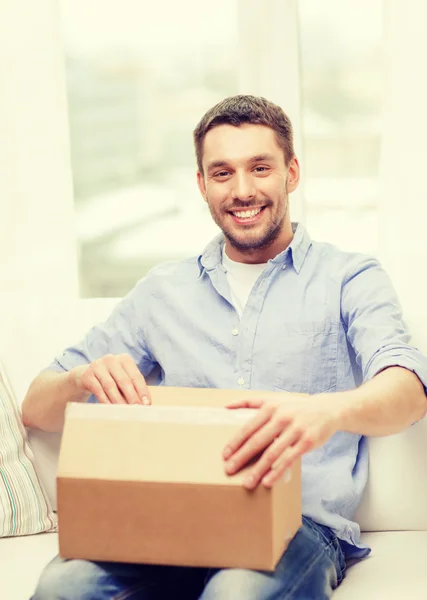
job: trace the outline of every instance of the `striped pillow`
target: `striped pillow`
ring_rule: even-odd
[[[0,537],[27,535],[56,530],[56,517],[38,479],[34,465],[34,457],[27,440],[26,430],[21,421],[19,408],[0,362]]]

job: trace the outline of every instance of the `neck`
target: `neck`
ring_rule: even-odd
[[[274,258],[288,247],[292,241],[294,235],[291,222],[287,222],[286,224],[280,232],[279,236],[267,246],[258,248],[250,248],[246,249],[236,248],[228,238],[226,238],[226,254],[232,261],[250,264],[258,264],[265,263]]]

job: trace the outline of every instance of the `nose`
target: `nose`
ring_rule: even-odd
[[[256,190],[251,177],[245,173],[236,173],[234,180],[234,185],[231,191],[232,196],[233,200],[239,200],[243,202],[250,200],[254,198],[256,194]]]

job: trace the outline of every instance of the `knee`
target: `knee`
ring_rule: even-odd
[[[32,600],[82,600],[91,596],[88,595],[93,588],[97,578],[97,566],[93,563],[82,560],[65,560],[57,557],[50,563],[49,563],[41,575],[36,589],[33,596]]]
[[[206,586],[201,600],[217,600],[241,598],[245,598],[245,600],[258,600],[263,596],[260,590],[265,584],[265,576],[260,572],[241,569],[225,569],[217,572],[209,581]]]

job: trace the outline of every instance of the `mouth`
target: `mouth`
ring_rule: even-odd
[[[235,223],[239,224],[243,224],[247,225],[255,223],[260,220],[264,211],[267,206],[261,206],[263,207],[258,207],[247,209],[229,211],[229,213]]]

